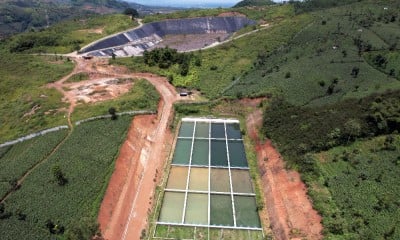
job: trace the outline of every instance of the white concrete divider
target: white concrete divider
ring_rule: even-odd
[[[36,133],[33,133],[17,139],[0,144],[0,148],[3,147],[9,146],[22,142],[32,139],[39,136],[45,135],[45,134],[61,130],[62,129],[66,129],[70,128],[66,125],[61,125],[63,126],[59,126],[52,128],[43,130]]]

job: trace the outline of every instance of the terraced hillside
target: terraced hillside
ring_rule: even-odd
[[[216,33],[220,33],[224,34],[211,41],[210,44],[227,38],[232,33],[237,31],[246,26],[255,24],[255,22],[244,17],[238,17],[232,16],[230,17],[208,17],[184,19],[176,19],[150,23],[146,24],[139,28],[118,34],[94,43],[85,48],[80,51],[82,53],[87,53],[91,56],[111,56],[114,54],[118,56],[134,56],[141,55],[144,51],[155,47],[166,37],[170,35],[194,35],[198,38],[202,35]],[[192,50],[198,48],[194,46],[186,50]],[[204,43],[200,48],[208,44],[209,43]]]

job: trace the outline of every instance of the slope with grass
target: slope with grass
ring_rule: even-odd
[[[122,12],[125,8],[129,7],[129,4],[125,2],[113,0],[97,0],[53,1],[46,1],[26,0],[22,1],[12,0],[4,0],[0,2],[0,19],[3,19],[0,23],[0,39],[16,33],[32,30],[39,30],[60,21],[97,13],[109,13]]]
[[[74,131],[55,153],[27,177],[21,187],[16,191],[5,201],[3,213],[12,213],[0,220],[0,229],[2,233],[2,239],[55,239],[68,237],[75,239],[80,233],[85,232],[86,239],[94,234],[97,228],[95,222],[103,195],[108,184],[108,180],[114,168],[114,160],[118,153],[121,144],[131,121],[131,117],[121,117],[113,121],[109,119],[95,121],[82,124],[76,127]],[[66,180],[66,184],[62,186],[58,183],[53,170],[57,165]],[[40,149],[31,148],[30,152],[34,159]],[[52,135],[44,135],[41,140],[49,142]]]
[[[273,51],[261,51],[254,63],[255,69],[241,79],[227,94],[234,96],[239,95],[245,96],[271,94],[283,97],[290,103],[296,105],[321,105],[349,98],[361,98],[376,92],[383,92],[389,89],[400,89],[400,82],[395,77],[397,73],[395,65],[396,60],[391,60],[386,69],[378,70],[370,63],[382,49],[390,49],[393,44],[389,44],[387,40],[377,33],[375,28],[365,25],[366,17],[364,12],[371,12],[368,18],[372,18],[373,25],[380,25],[379,30],[386,33],[390,30],[396,34],[400,33],[400,28],[393,28],[393,24],[398,26],[399,21],[391,24],[384,24],[381,15],[386,14],[381,3],[366,1],[347,6],[324,10],[313,13],[313,22],[301,31],[287,44]],[[388,39],[394,39],[395,35],[388,34]],[[393,67],[394,74],[388,75]],[[386,58],[395,58],[391,56]]]
[[[5,40],[6,47],[12,52],[35,53],[69,53],[78,50],[89,43],[106,36],[126,29],[133,28],[138,25],[136,21],[132,21],[130,16],[119,14],[112,14],[101,16],[95,15],[86,17],[82,17],[69,20],[58,23],[44,30],[36,32],[28,32],[16,35],[10,38]]]
[[[301,31],[287,44],[272,52],[263,52],[258,55],[252,71],[229,90],[227,94],[250,96],[256,94],[266,94],[273,97],[265,111],[263,129],[264,136],[271,138],[275,146],[282,154],[288,166],[299,171],[309,188],[309,192],[315,207],[323,217],[324,235],[326,239],[395,239],[399,238],[398,221],[398,199],[400,191],[395,183],[399,181],[398,172],[400,117],[399,105],[400,83],[397,76],[397,45],[399,30],[398,12],[399,4],[394,1],[366,1],[320,10],[321,6],[315,11],[308,14],[313,16],[313,22]],[[306,9],[311,6],[309,1],[302,6]],[[333,2],[325,1],[329,7]]]
[[[51,57],[24,55],[11,54],[1,51],[0,58],[0,74],[2,77],[0,83],[0,89],[2,89],[2,93],[0,97],[0,120],[1,124],[0,133],[0,143],[35,132],[43,129],[66,124],[63,108],[67,105],[61,102],[62,95],[55,90],[45,88],[44,85],[50,82],[54,82],[71,71],[73,67],[73,63],[64,59],[58,59]]]

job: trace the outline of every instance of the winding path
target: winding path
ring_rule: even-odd
[[[168,127],[173,111],[173,104],[180,99],[175,89],[166,78],[147,73],[130,73],[125,69],[106,64],[103,60],[96,59],[86,60],[79,58],[73,58],[76,65],[72,72],[58,81],[49,85],[62,93],[65,101],[69,102],[68,117],[69,124],[72,130],[71,115],[74,110],[76,103],[74,96],[63,89],[68,85],[64,82],[73,75],[81,72],[92,73],[94,72],[100,76],[104,75],[117,78],[141,78],[150,82],[157,90],[161,97],[157,115],[147,115],[135,117],[128,132],[128,136],[120,151],[120,155],[116,162],[116,168],[111,178],[99,212],[99,221],[102,234],[107,240],[134,239],[139,239],[142,231],[147,224],[148,211],[152,209],[152,201],[157,182],[162,177],[157,174],[163,172],[164,165],[171,147],[172,136]],[[91,79],[80,83],[85,84],[99,80]]]

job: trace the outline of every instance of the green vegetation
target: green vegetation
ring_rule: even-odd
[[[243,0],[235,5],[234,8],[240,7],[253,6],[259,6],[272,5],[276,3],[270,0]]]
[[[0,2],[0,16],[2,20],[0,23],[0,39],[19,32],[39,30],[51,24],[67,19],[83,17],[98,11],[111,12],[121,11],[130,5],[126,3],[114,0],[86,0],[60,1],[44,1],[26,0],[22,1],[4,0]]]
[[[272,101],[264,114],[264,131],[265,135],[274,140],[281,153],[284,154],[286,160],[307,172],[307,158],[301,157],[309,152],[316,152],[329,149],[335,146],[348,144],[358,138],[390,133],[396,131],[400,131],[400,115],[399,111],[400,101],[400,91],[395,92],[388,92],[381,95],[375,95],[361,100],[351,99],[332,104],[319,107],[298,107],[290,105],[281,100]]]
[[[273,97],[264,113],[263,134],[272,139],[275,145],[283,155],[289,166],[300,171],[307,185],[315,207],[323,217],[324,235],[327,239],[398,239],[400,234],[397,225],[400,189],[395,185],[399,180],[398,163],[399,159],[400,103],[400,82],[398,78],[398,57],[399,29],[398,12],[400,6],[393,1],[385,1],[385,9],[380,1],[364,1],[334,8],[330,7],[355,1],[320,1],[320,5],[312,5],[318,1],[307,1],[303,3],[294,3],[296,13],[305,12],[314,19],[311,23],[280,48],[273,51],[261,51],[253,65],[253,70],[239,80],[227,93],[232,96],[248,96],[267,95]]]
[[[169,69],[173,65],[178,64],[179,73],[181,76],[185,76],[189,73],[189,68],[193,54],[178,53],[176,49],[172,49],[167,47],[165,48],[156,48],[149,52],[147,51],[144,52],[143,57],[144,63],[151,67],[156,65],[162,69]],[[201,65],[201,59],[197,57],[197,65]]]
[[[66,82],[67,83],[79,82],[81,81],[88,80],[89,78],[89,77],[88,73],[82,72],[83,73],[78,73],[71,76]]]
[[[210,228],[210,229],[198,227],[194,228],[195,227],[179,227],[173,226],[157,225],[155,233],[155,238],[150,238],[153,239],[161,238],[176,239],[197,239],[201,240],[206,239],[216,239],[249,240],[260,240],[264,239],[261,231],[242,230],[222,229],[216,229]]]
[[[132,21],[130,17],[122,14],[112,14],[114,15],[95,16],[83,17],[61,22],[41,31],[35,32],[28,32],[16,35],[6,40],[6,47],[12,52],[37,53],[68,53],[79,50],[82,47],[96,40],[111,34],[125,30],[137,26],[137,21]]]
[[[58,91],[44,87],[47,83],[53,82],[64,76],[72,70],[73,66],[72,62],[60,58],[39,56],[10,54],[1,50],[0,59],[0,77],[1,75],[0,88],[2,91],[0,98],[0,120],[1,124],[0,133],[0,143],[12,139],[47,128],[66,124],[64,117],[64,112],[59,110],[67,105],[61,102],[62,95]]]
[[[114,121],[109,119],[94,121],[77,126],[69,137],[51,157],[36,168],[25,180],[17,191],[13,192],[5,202],[3,212],[10,213],[8,217],[0,219],[0,229],[3,239],[76,239],[76,236],[82,235],[85,240],[97,231],[96,217],[110,177],[114,169],[114,160],[118,154],[119,147],[124,139],[132,117],[123,116]],[[60,186],[58,181],[60,172],[67,181],[65,185]],[[30,147],[29,152],[35,158],[40,151]],[[43,141],[49,143],[48,138],[55,138],[49,134],[42,137]],[[37,139],[35,144],[41,144]]]
[[[328,151],[312,155],[318,175],[311,178],[306,182],[312,188],[308,191],[313,198],[315,207],[322,215],[323,219],[325,238],[330,239],[365,239],[400,239],[399,223],[400,215],[399,209],[400,205],[400,189],[398,184],[400,173],[400,135],[387,135],[369,140],[358,141],[349,146],[332,148]]]
[[[258,51],[257,60],[253,62],[254,70],[241,78],[239,82],[226,93],[232,96],[274,95],[284,97],[286,101],[294,105],[322,105],[335,102],[349,98],[361,98],[376,92],[383,92],[389,89],[400,89],[400,82],[395,78],[398,70],[396,52],[390,52],[390,56],[380,52],[384,49],[388,51],[393,48],[394,43],[388,44],[386,38],[382,38],[375,32],[373,27],[368,27],[364,24],[367,20],[365,15],[365,11],[372,12],[367,16],[374,19],[372,26],[379,25],[381,29],[392,29],[393,35],[388,34],[387,39],[396,39],[395,34],[400,34],[400,27],[395,31],[392,24],[384,24],[386,13],[379,3],[369,3],[362,2],[353,5],[326,10],[313,13],[313,22],[296,34],[294,38],[281,47],[272,51],[268,49]],[[377,54],[382,54],[390,63],[379,66],[375,62]]]
[[[46,134],[46,135],[37,137],[27,141],[10,146],[0,148],[0,182],[4,184],[4,189],[0,189],[0,198],[4,197],[7,192],[15,187],[12,183],[19,179],[30,169],[49,155],[52,151],[66,136],[67,130],[62,130],[55,132]]]
[[[157,66],[149,66],[145,64],[143,58],[117,59],[111,62],[113,64],[120,64],[125,65],[134,70],[146,71],[156,73],[170,78],[172,82],[175,86],[183,86],[200,90],[206,97],[215,98],[221,95],[225,88],[242,75],[251,70],[252,66],[261,47],[271,51],[291,39],[297,32],[308,24],[311,18],[305,15],[301,16],[294,16],[294,11],[292,6],[288,5],[278,6],[262,7],[258,9],[239,8],[237,12],[241,12],[253,19],[266,20],[271,22],[272,27],[235,40],[214,48],[193,53],[194,56],[189,66],[189,71],[185,77],[180,74],[179,68],[176,64],[167,69],[160,68]],[[179,12],[174,15],[160,15],[164,17],[186,17],[186,13],[200,14],[202,11]],[[218,10],[203,10],[206,11],[216,11]],[[200,62],[195,60],[200,58]],[[285,31],[280,30],[284,27]],[[219,9],[219,11],[227,11]]]
[[[109,109],[113,107],[118,112],[130,111],[137,110],[155,110],[156,112],[160,96],[154,86],[147,81],[142,79],[143,80],[134,80],[133,86],[129,93],[123,95],[116,99],[97,103],[93,104],[81,104],[76,107],[72,115],[73,122],[91,117],[96,116],[109,114]]]

